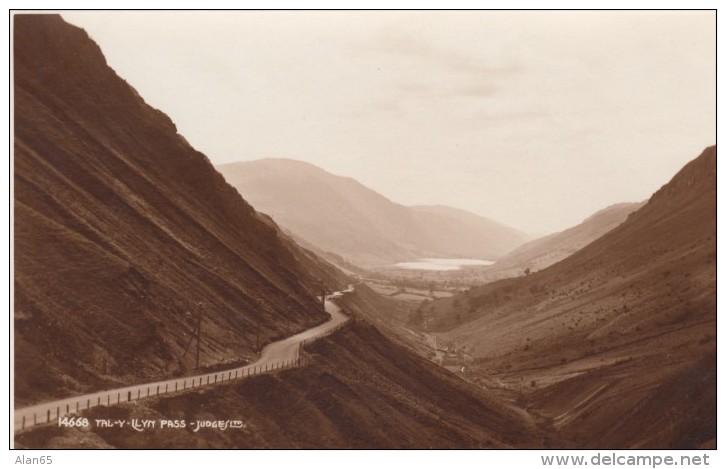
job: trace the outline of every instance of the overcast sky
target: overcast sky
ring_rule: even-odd
[[[545,234],[571,226],[612,203],[645,200],[706,146],[715,144],[715,12],[231,12],[219,13],[65,12],[65,20],[82,27],[100,44],[110,66],[140,92],[149,104],[167,113],[190,143],[217,164],[270,157],[283,157],[307,161],[336,174],[352,177],[402,205],[437,204],[463,208],[531,233]]]

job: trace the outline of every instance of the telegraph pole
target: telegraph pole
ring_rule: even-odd
[[[258,312],[256,316],[256,353],[259,353],[259,343],[260,323],[260,316],[262,312],[263,308],[263,302],[261,298],[257,298],[258,308],[259,308]]]
[[[184,350],[182,357],[185,356],[193,340],[196,339],[196,358],[195,362],[197,371],[199,368],[200,351],[201,333],[201,325],[203,312],[202,307],[202,302],[198,302],[198,313],[197,318],[196,325]]]
[[[199,309],[196,328],[197,334],[196,360],[196,370],[200,369],[199,368],[200,349],[201,335],[202,311],[202,304],[200,301],[198,304]]]
[[[257,316],[256,327],[256,352],[259,353],[259,332],[260,326],[259,322],[260,320],[259,315]]]

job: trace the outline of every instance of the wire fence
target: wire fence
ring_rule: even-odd
[[[302,340],[298,345],[298,349],[297,356],[299,360],[302,348],[316,341],[327,337],[331,335],[341,329],[349,323],[349,319],[347,319],[321,334],[307,339]]]
[[[20,409],[15,412],[15,431],[24,430],[37,425],[59,422],[61,418],[100,406],[108,406],[135,401],[151,397],[182,392],[205,386],[210,386],[232,381],[244,379],[262,374],[271,373],[300,366],[300,359],[299,354],[296,358],[261,365],[257,365],[203,375],[176,379],[147,385],[139,385],[124,389],[104,392],[78,398],[71,398],[50,404],[40,405],[25,409]]]
[[[82,411],[86,411],[94,407],[115,405],[157,396],[182,392],[201,387],[244,379],[262,374],[271,373],[309,364],[309,360],[301,359],[301,351],[304,346],[326,337],[339,330],[348,323],[348,319],[318,335],[301,341],[298,345],[295,356],[289,359],[272,363],[245,366],[239,368],[190,377],[172,379],[158,383],[132,386],[118,390],[106,391],[80,397],[67,399],[16,410],[14,418],[14,427],[16,432],[25,430],[38,425],[49,424],[53,422],[60,424],[62,418],[73,415],[77,415]]]

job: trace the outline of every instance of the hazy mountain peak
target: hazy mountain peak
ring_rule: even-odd
[[[354,179],[334,175],[311,164],[288,159],[276,158],[220,165],[218,169],[233,186],[258,209],[271,215],[279,224],[322,250],[334,253],[359,265],[367,267],[388,265],[396,262],[424,257],[467,257],[494,259],[516,247],[528,238],[521,232],[467,211],[443,206],[429,207],[405,207],[366,187]]]

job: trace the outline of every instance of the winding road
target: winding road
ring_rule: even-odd
[[[202,386],[210,386],[299,365],[299,353],[300,347],[337,329],[349,319],[333,301],[345,294],[353,291],[352,285],[348,289],[331,294],[325,300],[325,309],[331,316],[330,320],[322,324],[266,346],[257,361],[248,365],[205,374],[189,376],[92,393],[35,405],[14,410],[14,428],[16,432],[38,425],[56,421],[61,417],[97,406],[110,405],[137,400],[158,395],[179,392]]]

